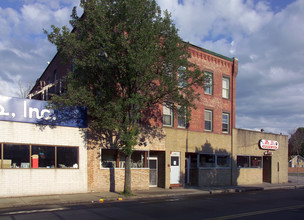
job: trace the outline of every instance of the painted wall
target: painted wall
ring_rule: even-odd
[[[288,183],[288,136],[284,135],[274,134],[254,131],[239,129],[233,129],[233,158],[234,184],[238,185],[243,184],[256,184],[263,183],[263,168],[237,168],[236,159],[237,161],[237,155],[250,156],[259,156],[263,157],[267,151],[259,148],[259,140],[263,139],[268,140],[274,140],[279,142],[279,146],[278,150],[274,151],[275,150],[268,151],[271,152],[271,175],[270,179],[271,183]]]
[[[170,174],[171,170],[170,167],[171,157],[170,152],[180,152],[180,184],[184,186],[185,180],[185,156],[186,152],[189,153],[220,154],[231,154],[231,135],[227,134],[216,134],[209,132],[198,132],[188,131],[185,129],[163,128],[166,135],[166,164],[165,168],[166,174],[165,188],[170,188]],[[203,168],[198,170],[198,186],[209,186],[211,182],[214,186],[219,185],[230,185],[231,169],[216,168],[208,169]],[[222,181],[224,177],[225,181]]]
[[[10,122],[0,121],[0,143],[33,144],[46,145],[75,146],[79,146],[79,169],[74,169],[70,168],[64,169],[49,169],[45,168],[35,169],[0,169],[0,188],[2,189],[0,192],[0,197],[8,197],[34,195],[60,194],[77,193],[87,192],[87,156],[86,145],[83,138],[83,130],[76,128],[58,126],[53,128],[47,127],[42,127],[32,124],[26,123]]]

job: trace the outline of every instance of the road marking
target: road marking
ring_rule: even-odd
[[[68,209],[66,208],[54,208],[52,209],[47,209],[33,210],[23,211],[11,212],[1,214],[3,215],[11,215],[24,214],[28,214],[41,212],[45,212],[60,211]]]
[[[295,206],[283,207],[279,208],[264,210],[251,212],[243,213],[232,215],[223,216],[214,218],[208,218],[208,220],[220,220],[231,219],[235,218],[246,217],[250,216],[259,215],[263,214],[276,212],[290,210],[302,208],[304,208],[304,205],[297,205]]]
[[[170,202],[177,201],[181,200],[176,198],[172,198],[171,199],[167,199],[164,201]]]

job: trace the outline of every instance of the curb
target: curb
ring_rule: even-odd
[[[108,196],[96,195],[92,195],[92,198],[88,199],[75,199],[75,200],[60,198],[60,197],[51,201],[46,199],[43,203],[40,199],[40,201],[33,201],[29,202],[21,197],[16,197],[15,200],[10,203],[6,204],[1,204],[1,200],[5,200],[7,198],[0,198],[0,209],[19,208],[27,208],[31,206],[35,207],[46,205],[65,205],[70,206],[79,205],[100,204],[110,202],[133,201],[146,199],[161,198],[171,198],[183,196],[202,195],[209,195],[235,193],[250,192],[268,190],[293,189],[303,189],[304,185],[287,185],[285,186],[258,187],[249,187],[229,188],[225,189],[193,190],[188,190],[190,191],[185,190],[181,192],[172,191],[169,193],[165,192],[158,194],[157,193],[153,194],[141,194],[129,197],[113,196],[114,197]]]

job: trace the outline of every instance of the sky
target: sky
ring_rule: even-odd
[[[298,127],[304,126],[304,16],[304,0],[156,0],[162,10],[167,9],[171,14],[173,22],[179,30],[179,34],[183,40],[204,48],[226,56],[239,58],[239,69],[236,84],[236,128],[259,130],[263,128],[265,132],[289,134]],[[79,0],[0,0],[0,95],[18,97],[20,89],[17,87],[20,82],[25,86],[36,81],[43,72],[56,53],[56,47],[48,41],[42,29],[50,30],[52,24],[60,27],[68,24],[73,6],[78,6],[78,15],[82,13],[79,6]]]

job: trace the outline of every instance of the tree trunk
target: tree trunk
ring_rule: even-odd
[[[125,175],[124,192],[126,194],[130,194],[131,192],[131,153],[130,155],[126,155],[125,162]]]

